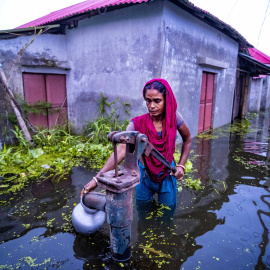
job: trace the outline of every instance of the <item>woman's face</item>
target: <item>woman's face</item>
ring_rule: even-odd
[[[145,94],[145,99],[148,110],[151,117],[155,117],[160,116],[162,115],[165,107],[165,100],[163,94],[158,91],[159,90],[153,89],[148,89]]]

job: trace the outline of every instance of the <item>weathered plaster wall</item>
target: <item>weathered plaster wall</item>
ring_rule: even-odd
[[[26,37],[22,36],[17,38],[5,40],[0,40],[0,62],[7,78],[10,73],[9,86],[13,93],[22,97],[24,96],[23,88],[22,71],[41,73],[46,71],[46,73],[55,73],[64,70],[68,68],[66,48],[66,36],[62,35],[56,35],[44,34],[35,37],[34,40],[22,55],[22,57],[18,59],[18,53],[25,45],[30,43],[33,37]],[[12,110],[9,105],[9,102],[3,90],[3,84],[0,87],[1,102],[0,113],[1,115],[6,114],[7,111],[12,112]],[[5,127],[10,128],[12,127],[8,121],[4,119],[0,120],[0,137]]]
[[[75,126],[78,132],[85,125],[86,121],[93,120],[97,115],[97,105],[95,101],[100,98],[100,92],[109,97],[109,101],[115,100],[120,95],[119,104],[123,102],[128,102],[133,106],[130,108],[131,116],[121,116],[130,118],[147,112],[142,95],[142,90],[145,83],[150,79],[160,76],[162,51],[161,45],[162,35],[162,28],[161,18],[163,5],[162,1],[141,4],[107,13],[101,16],[96,16],[79,22],[78,28],[67,31],[67,45],[69,58],[71,66],[71,72],[67,79],[69,110],[69,119]]]
[[[169,81],[177,99],[179,110],[182,114],[191,131],[193,137],[197,135],[199,111],[199,106],[202,72],[205,71],[216,73],[213,115],[213,128],[219,127],[225,124],[230,123],[232,110],[235,81],[238,50],[238,43],[184,11],[176,7],[170,2],[166,1],[164,11],[164,28],[166,32],[165,37],[166,39],[163,59],[162,76]],[[217,66],[203,65],[198,65],[198,59],[205,57],[211,59],[213,63],[217,61]],[[221,68],[222,66],[227,68]]]
[[[254,112],[258,113],[260,111],[261,99],[262,93],[262,89],[263,79],[252,79],[251,77],[250,82],[249,92],[248,101],[249,99],[248,106],[248,112]]]
[[[58,68],[62,69],[68,67],[67,61],[66,44],[66,37],[63,35],[57,35],[43,34],[35,37],[34,41],[26,50],[22,55],[22,57],[17,63],[16,60],[18,56],[17,54],[25,45],[31,41],[32,37],[21,37],[13,39],[1,40],[0,45],[0,61],[2,64],[4,72],[8,75],[14,64],[14,69],[10,77],[9,85],[13,92],[19,94],[23,96],[23,92],[22,73],[25,67],[30,67],[35,68],[37,73],[39,68],[43,67],[50,68]]]

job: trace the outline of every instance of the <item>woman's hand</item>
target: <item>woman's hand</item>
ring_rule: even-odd
[[[89,192],[89,191],[94,190],[97,186],[97,184],[95,180],[93,179],[88,183],[86,184],[81,192],[80,198],[81,196],[82,198],[83,194],[85,194]]]
[[[174,176],[178,181],[181,181],[183,179],[184,175],[184,169],[181,167],[174,167],[176,168],[176,172],[174,173],[173,174],[172,170],[170,174]]]

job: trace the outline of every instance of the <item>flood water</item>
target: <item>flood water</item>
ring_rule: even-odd
[[[270,155],[269,112],[250,119],[251,125],[248,132],[239,128],[230,133],[229,125],[216,130],[206,138],[193,138],[191,157],[193,164],[193,171],[190,175],[195,179],[200,178],[205,188],[195,191],[184,187],[178,194],[178,201],[175,209],[162,209],[155,204],[139,205],[134,198],[134,219],[132,225],[132,259],[125,263],[114,262],[110,256],[109,225],[105,222],[99,231],[89,236],[80,235],[75,232],[70,221],[72,210],[79,201],[79,195],[82,188],[96,173],[80,167],[73,169],[73,173],[66,181],[55,183],[49,179],[35,182],[13,199],[10,205],[0,207],[0,269],[171,269],[270,269],[270,247],[269,234],[270,222],[269,161]],[[12,198],[0,197],[0,202]]]

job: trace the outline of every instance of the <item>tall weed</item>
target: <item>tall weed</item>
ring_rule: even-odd
[[[116,131],[125,130],[129,122],[128,120],[120,120],[120,114],[123,109],[125,115],[130,114],[127,108],[131,105],[125,101],[118,111],[116,111],[116,104],[119,98],[117,98],[113,101],[109,103],[107,100],[109,98],[104,96],[101,91],[101,98],[97,101],[98,105],[98,111],[99,115],[95,122],[88,122],[86,126],[84,131],[86,135],[92,139],[92,142],[97,144],[101,143],[103,144],[107,143],[107,135],[112,131]]]
[[[27,147],[29,147],[29,143],[25,137],[24,132],[21,130],[15,125],[14,128],[15,126],[15,130],[13,130],[11,131],[15,134],[15,138],[16,137],[18,141],[20,146]]]

